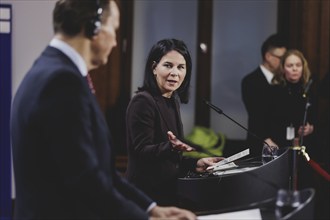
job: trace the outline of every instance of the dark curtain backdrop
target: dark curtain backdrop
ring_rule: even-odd
[[[323,79],[324,76],[329,70],[329,4],[330,0],[279,0],[278,5],[278,31],[287,37],[290,47],[298,49],[302,51],[306,57],[312,72],[317,79]]]

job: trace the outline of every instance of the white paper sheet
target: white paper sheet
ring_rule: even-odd
[[[230,212],[218,214],[205,215],[196,217],[199,220],[252,220],[250,219],[257,220],[262,220],[260,209],[250,209],[248,210],[238,211],[234,212]]]

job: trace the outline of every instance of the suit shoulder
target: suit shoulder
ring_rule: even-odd
[[[138,106],[145,109],[147,106],[154,105],[155,101],[153,97],[149,92],[145,91],[140,91],[142,92],[137,92],[132,98],[129,105],[130,107],[134,106]]]
[[[138,117],[141,117],[142,115],[146,115],[155,114],[152,112],[155,112],[157,104],[156,103],[152,96],[152,95],[147,92],[138,92],[138,93],[134,95],[129,103],[126,111],[127,113],[127,117],[131,117],[133,115],[141,115]]]
[[[260,75],[261,72],[262,74],[260,67],[258,67],[258,68],[251,72],[246,75],[245,76],[243,79],[244,80],[245,78],[245,80],[249,79],[254,78]]]
[[[132,100],[144,100],[150,102],[154,102],[154,98],[149,92],[145,91],[139,91],[141,92],[137,92],[132,98]]]
[[[260,68],[259,68],[254,71],[248,74],[243,78],[242,83],[242,84],[251,83],[253,82],[254,83],[257,81],[265,81],[265,82],[267,81]]]

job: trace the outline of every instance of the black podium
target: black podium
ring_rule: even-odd
[[[315,189],[311,188],[307,188],[300,191],[300,205],[296,208],[283,217],[277,218],[275,213],[276,205],[276,197],[270,198],[266,200],[251,204],[247,206],[237,207],[226,209],[215,210],[211,211],[197,212],[197,215],[201,216],[228,213],[233,213],[245,210],[258,209],[260,210],[260,214],[262,219],[269,220],[309,220],[314,219],[314,207],[315,193]]]
[[[243,206],[245,206],[272,198],[276,196],[278,190],[279,188],[288,189],[290,185],[291,167],[291,160],[292,150],[286,149],[275,159],[265,164],[261,164],[261,162],[251,170],[230,174],[223,173],[223,175],[206,177],[187,177],[178,179],[178,187],[179,203],[181,207],[196,211],[216,210],[221,209]]]

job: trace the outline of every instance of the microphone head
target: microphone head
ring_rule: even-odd
[[[207,105],[211,104],[205,99],[203,99],[203,102]]]
[[[305,87],[304,88],[304,92],[303,96],[306,97],[307,94],[313,81],[313,79],[310,79],[307,83]]]
[[[203,98],[204,103],[214,110],[220,114],[223,114],[223,111],[209,102],[204,99]]]

